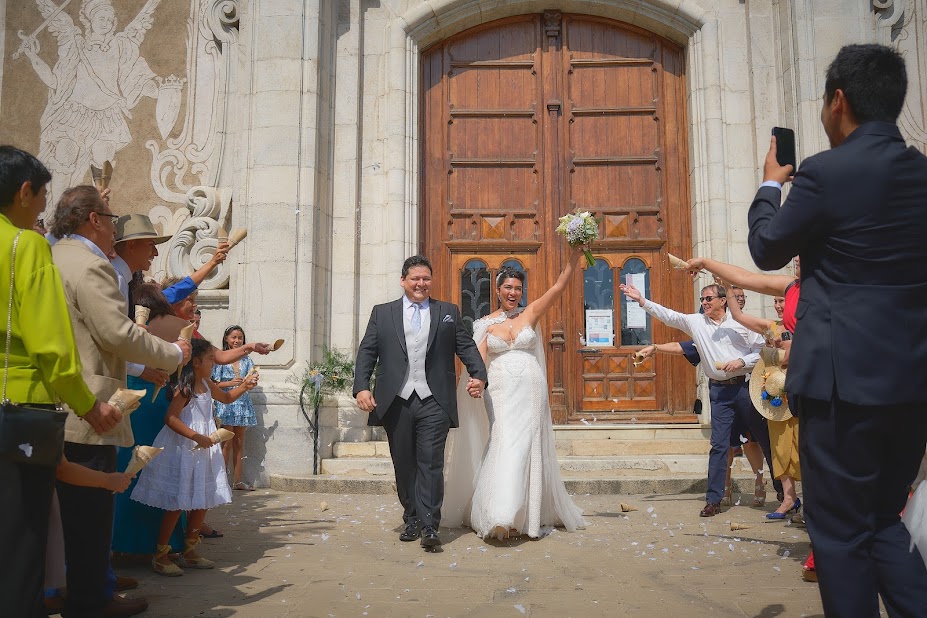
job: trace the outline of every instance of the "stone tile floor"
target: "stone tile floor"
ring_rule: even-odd
[[[765,523],[763,515],[775,506],[761,509],[738,505],[711,519],[698,518],[703,498],[693,495],[582,495],[575,498],[587,515],[588,527],[573,534],[558,530],[544,539],[485,542],[466,529],[442,529],[443,552],[426,554],[418,544],[398,541],[401,511],[394,495],[327,495],[260,490],[250,493],[234,492],[234,504],[212,511],[206,519],[226,536],[204,542],[202,554],[218,562],[215,571],[189,571],[179,579],[158,576],[142,565],[118,567],[117,572],[140,578],[140,588],[128,596],[146,596],[151,604],[146,616],[202,617],[343,616],[657,616],[663,618],[682,616],[822,616],[817,586],[801,580],[801,565],[810,548],[805,530],[782,523]],[[640,509],[622,514],[619,505],[624,501]],[[731,532],[730,522],[750,525],[749,529]]]

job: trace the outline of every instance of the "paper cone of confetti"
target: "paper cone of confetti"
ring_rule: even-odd
[[[162,452],[164,448],[158,448],[151,446],[145,446],[141,445],[135,447],[130,461],[124,473],[134,476],[140,471]]]
[[[140,305],[135,305],[135,322],[137,325],[144,326],[146,325],[149,319],[150,315],[150,308]]]
[[[234,433],[232,431],[222,428],[216,430],[208,436],[213,440],[214,444],[222,443],[229,440],[234,437]],[[197,444],[192,450],[197,450],[203,448]]]
[[[140,400],[146,394],[146,390],[134,390],[119,388],[109,399],[108,403],[120,410],[123,415],[127,415],[137,408]]]
[[[229,247],[230,249],[238,244],[247,237],[248,231],[244,228],[237,228],[231,231],[228,238]]]

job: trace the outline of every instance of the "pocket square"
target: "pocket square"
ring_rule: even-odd
[[[453,323],[454,321],[452,316],[450,315],[445,315],[443,319],[442,318],[442,323]]]

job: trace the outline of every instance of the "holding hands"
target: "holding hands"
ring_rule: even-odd
[[[471,377],[468,381],[466,389],[472,398],[479,398],[482,396],[482,392],[485,387],[485,383],[481,380]]]

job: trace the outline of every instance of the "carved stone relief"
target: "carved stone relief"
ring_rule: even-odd
[[[921,151],[927,153],[927,79],[927,0],[872,0],[872,6],[878,18],[879,42],[894,47],[905,59],[908,77],[908,87],[906,101],[898,122],[899,127],[907,140]]]
[[[47,203],[50,211],[66,187],[88,182],[90,164],[100,167],[105,159],[113,162],[113,187],[121,212],[143,212],[159,201],[182,205],[191,187],[217,184],[224,141],[231,45],[238,37],[239,0],[32,0],[7,8],[7,44],[4,66],[3,118],[0,127],[6,140],[37,153],[53,173]]]
[[[161,247],[148,273],[157,281],[173,276],[188,276],[208,261],[218,246],[218,237],[227,235],[232,206],[230,189],[198,186],[189,189],[185,196],[185,207],[174,211],[164,206],[157,206],[148,213],[152,222],[173,238]],[[222,264],[198,287],[203,290],[223,289],[228,286],[230,274],[227,264]]]
[[[186,113],[182,130],[179,136],[167,139],[162,129],[165,144],[150,140],[145,143],[152,156],[150,175],[152,186],[159,197],[167,202],[184,203],[191,187],[197,185],[215,185],[220,167],[228,102],[229,70],[232,63],[228,45],[236,41],[240,14],[238,0],[191,0],[191,16],[188,21],[187,72],[190,85],[187,91]],[[179,109],[179,86],[174,84],[176,100]]]

